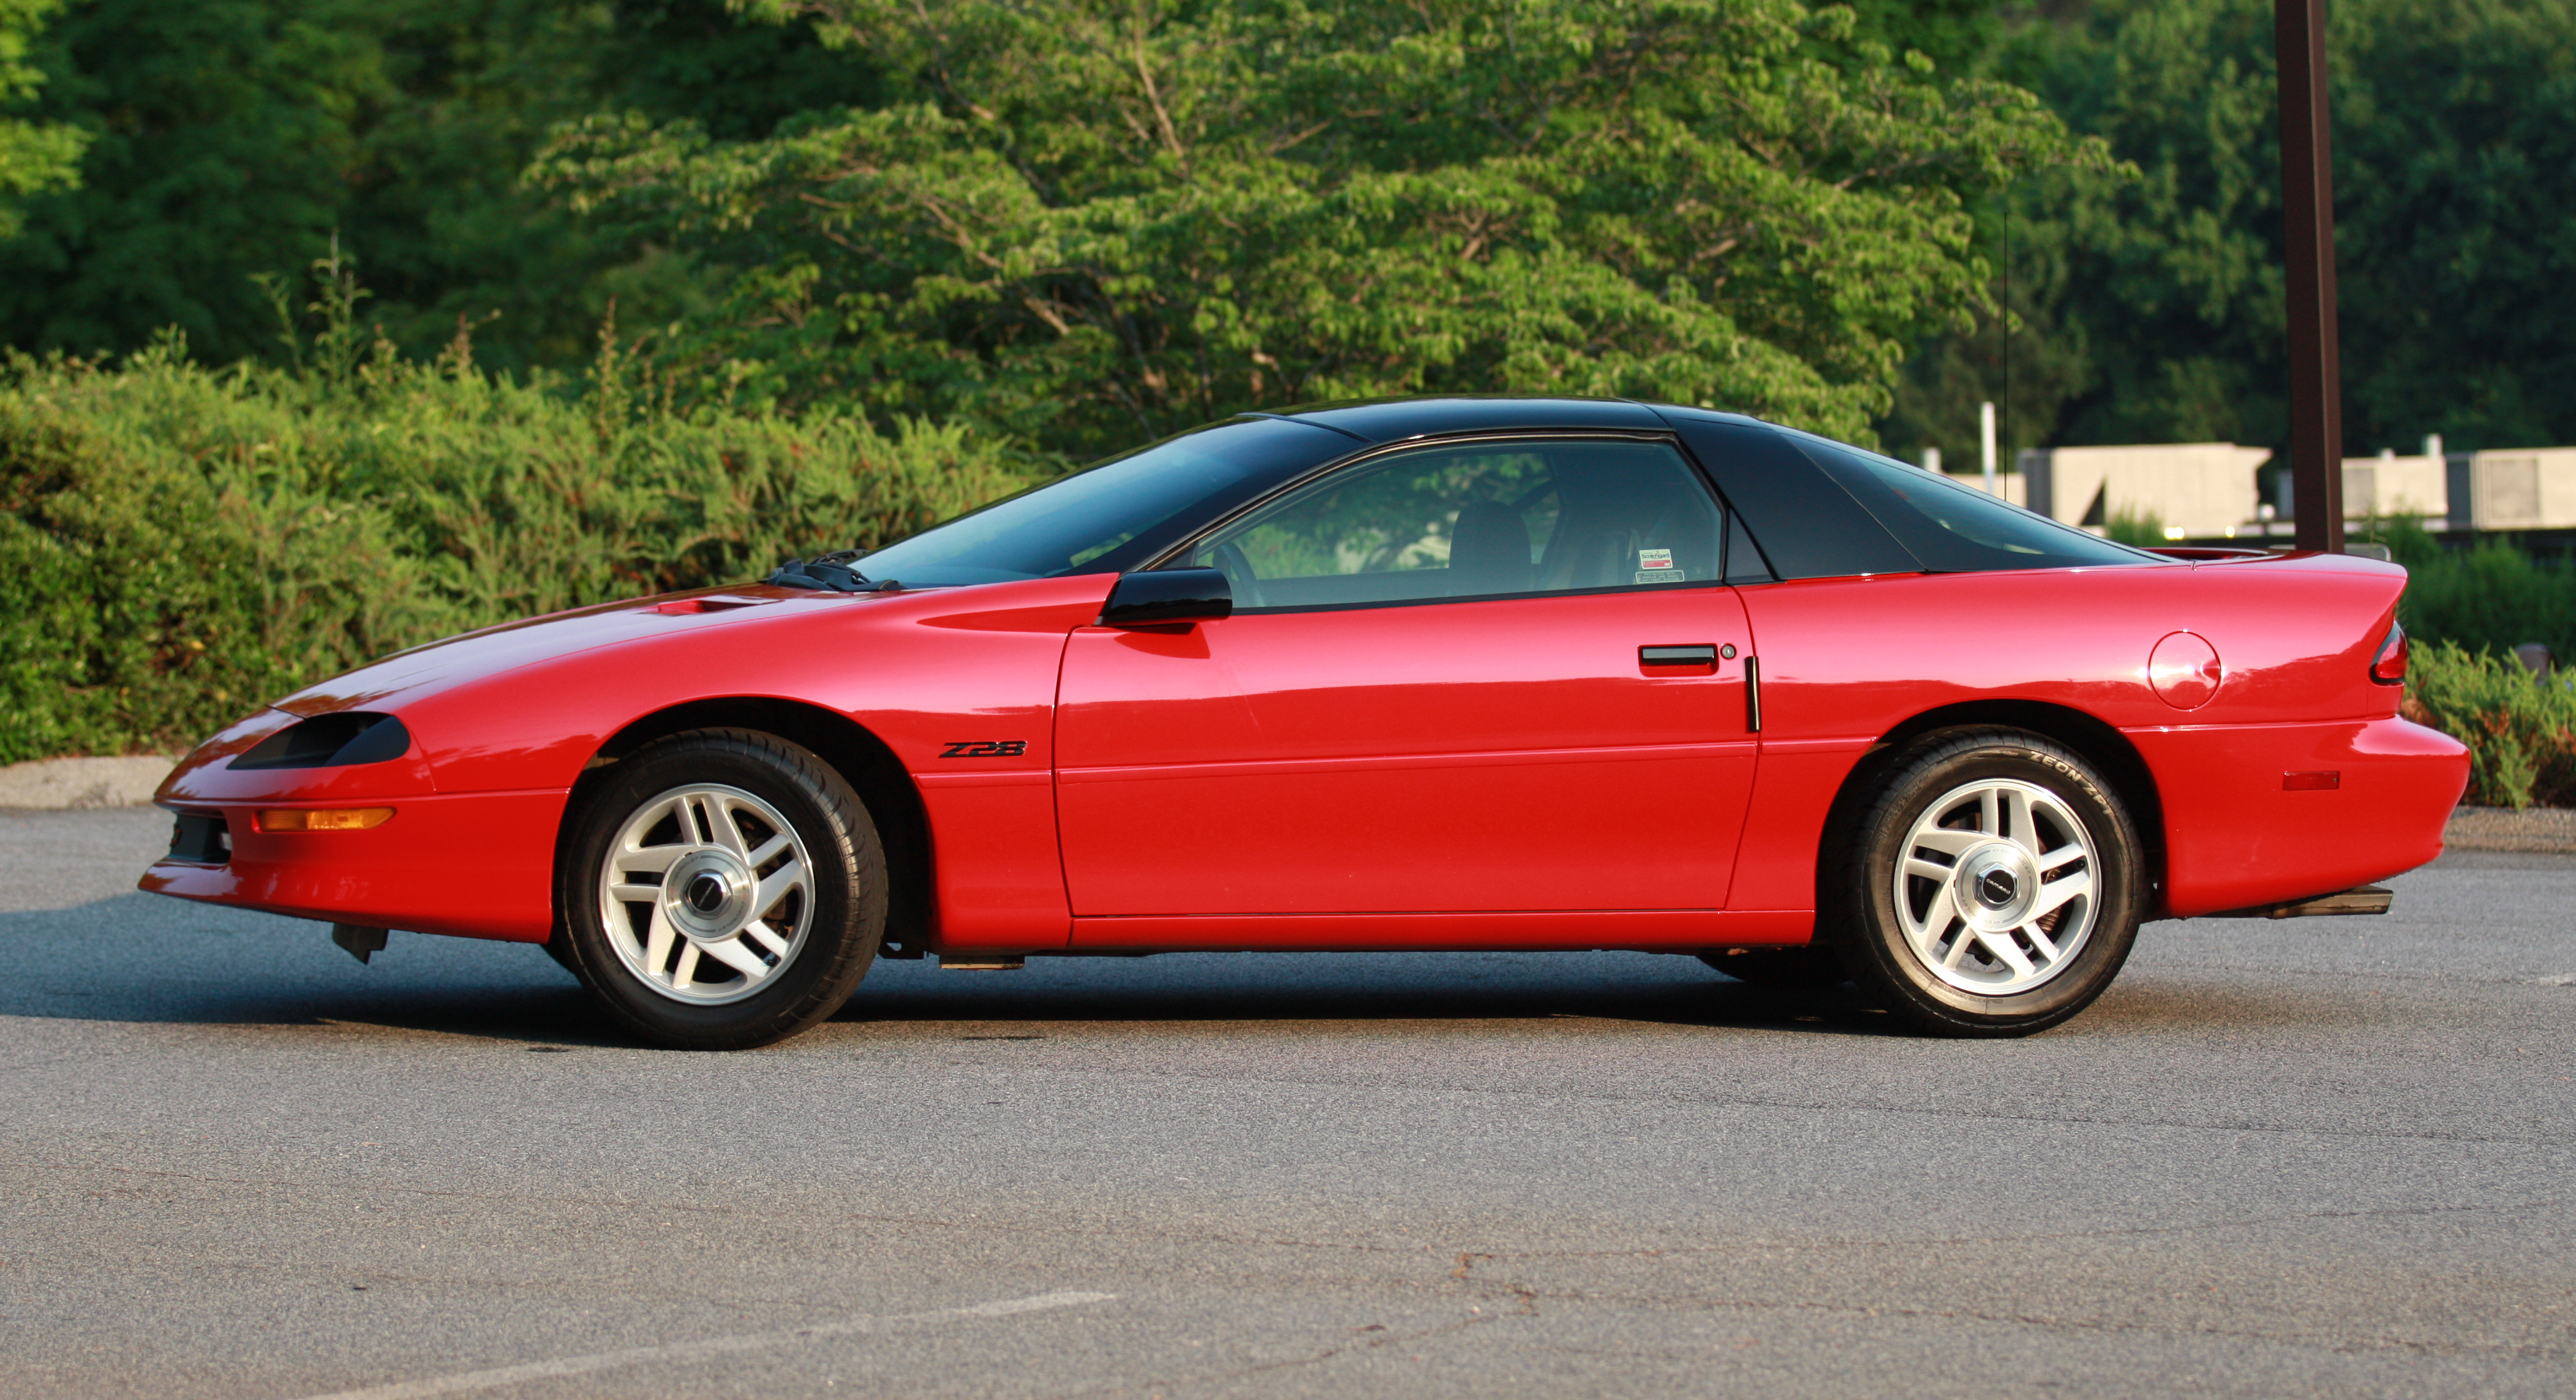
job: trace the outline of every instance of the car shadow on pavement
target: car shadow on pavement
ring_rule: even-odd
[[[964,972],[921,961],[881,960],[823,1037],[971,1036],[1037,1025],[1112,1034],[1236,1026],[1271,1033],[1363,1028],[1422,1032],[1556,1026],[1567,1033],[1623,1026],[1878,1037],[1908,1033],[1849,986],[1795,992],[1736,982],[1685,956],[1621,953],[1483,953],[1175,953],[1146,958],[1033,958],[1018,972]],[[135,894],[64,909],[0,914],[0,958],[18,974],[0,981],[0,1017],[122,1022],[385,1030],[547,1046],[626,1046],[636,1043],[536,946],[399,934],[364,967],[330,943],[322,924],[178,903]],[[2131,978],[2057,1034],[2351,1023],[2367,1014],[2336,997],[2225,989],[2186,975],[2181,985]]]
[[[1416,1023],[1595,1022],[1840,1034],[1887,1034],[1886,1018],[1862,1005],[1850,988],[1787,994],[1732,981],[1685,957],[1622,953],[1428,953],[1416,954],[1173,954],[1133,959],[1034,959],[1023,972],[960,973],[928,962],[880,961],[836,1022],[882,1026],[1081,1022],[1097,1029],[1234,1022],[1261,1026]],[[533,946],[398,933],[364,966],[330,943],[323,924],[133,895],[63,909],[0,913],[0,957],[20,975],[0,981],[0,1016],[136,1023],[384,1028],[399,1031],[566,1045],[631,1045],[571,977]]]
[[[1033,959],[1018,972],[953,972],[925,963],[882,963],[835,1021],[883,1028],[916,1025],[946,1033],[976,1025],[1079,1024],[1093,1029],[1216,1024],[1311,1027],[1579,1022],[1868,1035],[1890,1034],[1887,1016],[1865,1005],[1850,986],[1801,993],[1757,987],[1715,974],[1692,957],[1609,953],[1169,954],[1137,959]]]
[[[365,966],[329,942],[325,925],[133,894],[64,909],[0,913],[0,961],[17,973],[0,981],[0,1017],[168,1024],[332,1027],[380,1026],[404,1031],[517,1041],[595,1045],[625,1043],[573,978],[534,946],[399,934]]]

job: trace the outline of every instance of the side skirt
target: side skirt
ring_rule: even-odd
[[[1814,926],[1814,911],[1649,910],[1303,914],[1250,914],[1074,918],[1071,946],[1076,949],[1160,951],[1325,951],[1492,950],[1575,951],[1599,949],[1694,950],[1723,947],[1794,946],[1808,943]]]

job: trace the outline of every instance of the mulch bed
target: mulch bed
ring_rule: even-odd
[[[2463,805],[2455,810],[2446,827],[2445,840],[2447,849],[2525,852],[2550,852],[2576,854],[2576,808],[2533,808],[2521,810]]]

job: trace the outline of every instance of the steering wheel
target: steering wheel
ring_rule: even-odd
[[[1239,545],[1231,540],[1215,548],[1212,555],[1213,565],[1226,577],[1237,606],[1259,607],[1264,605],[1258,579]]]

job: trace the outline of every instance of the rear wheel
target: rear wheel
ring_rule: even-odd
[[[2140,843],[2129,815],[2112,791],[2080,756],[2040,736],[2011,729],[1950,730],[1925,737],[1888,765],[1879,793],[1823,871],[1821,928],[1860,987],[1917,1028],[1946,1036],[2013,1036],[2039,1031],[2073,1016],[2100,995],[2126,961],[2142,911]]]
[[[569,823],[555,938],[568,941],[571,964],[612,1015],[648,1040],[679,1049],[739,1049],[781,1040],[826,1019],[846,1002],[874,957],[886,923],[886,864],[877,831],[860,797],[812,753],[770,735],[712,729],[665,738],[616,765],[607,781],[583,797]]]

